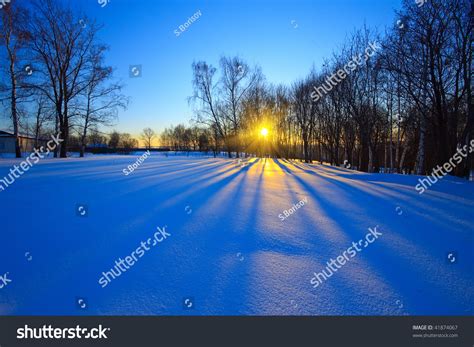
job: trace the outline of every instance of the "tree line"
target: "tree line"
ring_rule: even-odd
[[[420,6],[409,0],[403,0],[402,9],[395,14],[399,20],[382,34],[365,27],[355,31],[346,41],[341,49],[328,58],[319,70],[313,69],[307,77],[288,86],[267,83],[260,67],[250,67],[241,57],[221,57],[218,68],[202,60],[192,64],[194,94],[189,99],[195,114],[194,121],[204,127],[210,144],[218,150],[227,151],[229,157],[253,154],[298,159],[308,162],[317,161],[349,166],[368,172],[410,172],[425,174],[448,161],[460,146],[469,145],[473,137],[473,119],[471,82],[473,4],[467,0],[445,0],[429,1]],[[180,128],[164,132],[164,138],[178,146],[187,146]],[[466,177],[474,167],[473,154],[456,167],[454,174]],[[379,46],[377,53],[357,64],[350,65],[369,48]],[[259,130],[264,127],[270,129],[267,139],[261,136]]]
[[[166,129],[159,136],[162,145],[174,150],[225,151],[229,156],[262,155],[350,166],[366,172],[410,172],[425,174],[449,161],[458,148],[469,145],[473,138],[474,121],[471,84],[473,6],[469,0],[442,0],[426,2],[420,6],[412,1],[403,0],[401,10],[396,13],[397,21],[382,33],[364,27],[355,31],[337,51],[318,69],[313,68],[306,77],[289,85],[274,85],[267,82],[260,67],[250,67],[241,57],[222,57],[217,68],[203,60],[192,64],[193,95],[188,98],[194,114],[191,126],[180,125]],[[19,135],[26,130],[37,139],[48,133],[60,134],[64,141],[54,155],[66,158],[69,147],[79,148],[82,157],[87,145],[99,140],[113,147],[138,147],[137,141],[128,134],[111,133],[105,140],[99,130],[102,125],[114,125],[119,110],[127,107],[129,100],[122,93],[122,85],[114,80],[112,68],[105,63],[106,46],[98,40],[101,25],[55,0],[32,0],[27,2],[12,1],[0,11],[0,49],[4,63],[0,67],[0,102],[6,108],[16,140],[16,156],[21,157]],[[467,176],[474,167],[474,155],[470,155],[455,168],[454,175]],[[158,136],[148,127],[140,136],[148,149]],[[367,59],[359,59],[369,47],[380,47]],[[268,135],[262,135],[261,128],[268,128]]]

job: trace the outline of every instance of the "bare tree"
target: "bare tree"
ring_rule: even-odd
[[[38,148],[39,144],[39,140],[45,123],[51,121],[54,117],[54,112],[51,108],[46,97],[42,95],[36,96],[34,103],[35,107],[34,112],[34,136],[35,140],[34,147]]]
[[[92,55],[92,63],[85,79],[87,84],[80,96],[73,107],[75,111],[81,118],[83,123],[79,124],[80,132],[80,157],[84,157],[89,128],[96,128],[101,125],[112,125],[112,123],[117,117],[117,113],[118,109],[126,109],[129,100],[121,93],[122,85],[108,81],[112,79],[112,68],[103,66],[103,55],[106,49],[104,46],[96,46]]]
[[[17,158],[21,158],[21,152],[19,132],[20,128],[20,118],[18,110],[19,94],[20,83],[22,79],[32,72],[31,68],[26,70],[20,67],[20,54],[25,48],[30,38],[30,36],[22,25],[28,21],[29,15],[27,11],[13,2],[2,9],[0,16],[1,21],[0,36],[0,44],[5,48],[7,57],[7,68],[6,73],[8,81],[1,90],[10,93],[6,99],[10,104],[10,109],[14,135],[15,139],[15,154]]]
[[[222,57],[220,63],[222,71],[221,86],[221,91],[223,99],[222,106],[227,122],[231,123],[231,131],[233,139],[233,149],[235,149],[237,158],[240,156],[239,134],[241,129],[242,108],[244,97],[257,81],[257,74],[251,72],[249,66],[241,59],[237,57],[232,58]]]
[[[57,129],[61,134],[63,141],[60,148],[60,157],[67,157],[68,140],[73,118],[76,114],[71,111],[73,101],[85,91],[90,84],[90,80],[87,76],[87,71],[91,70],[94,63],[94,56],[97,38],[97,33],[100,28],[86,17],[76,13],[54,0],[42,0],[34,2],[34,9],[35,15],[30,22],[29,29],[33,38],[31,48],[38,66],[39,81],[34,87],[40,90],[55,105]]]
[[[142,133],[141,135],[141,139],[144,141],[145,145],[148,150],[151,149],[153,140],[156,136],[155,132],[150,128],[145,128]]]
[[[109,144],[108,142],[109,147],[113,149],[117,149],[119,146],[121,142],[121,135],[119,132],[115,131],[113,131],[109,136]]]
[[[312,160],[310,145],[315,125],[316,110],[317,104],[312,100],[311,96],[313,87],[317,82],[311,77],[306,80],[297,82],[293,85],[292,92],[292,100],[297,124],[300,130],[301,138],[303,146],[304,161],[309,164]]]
[[[229,158],[231,155],[231,150],[229,140],[229,136],[231,129],[224,114],[223,105],[218,100],[218,90],[214,78],[216,72],[215,68],[203,61],[192,64],[193,72],[193,80],[194,94],[189,100],[196,102],[200,107],[197,111],[197,119],[198,123],[204,124],[215,129],[219,137],[223,139],[226,144]]]

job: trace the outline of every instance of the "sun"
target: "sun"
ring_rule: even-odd
[[[260,132],[260,133],[263,137],[267,137],[269,132],[268,129],[264,128],[262,128]]]

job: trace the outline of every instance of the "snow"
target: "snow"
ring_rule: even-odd
[[[473,315],[473,230],[474,184],[460,179],[446,177],[420,196],[416,191],[418,176],[360,173],[346,169],[281,160],[251,158],[247,167],[240,167],[236,161],[221,158],[174,156],[152,153],[132,175],[125,176],[122,170],[133,163],[142,153],[131,156],[90,156],[86,158],[44,159],[0,194],[0,276],[7,272],[12,282],[0,290],[0,314],[7,315]],[[104,272],[112,269],[115,260],[128,255],[164,225],[171,235],[165,242],[150,250],[132,267],[104,288],[97,282]],[[330,259],[335,258],[376,225],[383,235],[347,263],[316,289],[309,283],[314,273],[323,270]],[[283,221],[277,216],[305,198],[308,202]],[[0,178],[6,175],[18,159],[2,159],[0,163]],[[84,218],[76,212],[79,205],[86,205],[87,214]],[[455,251],[457,263],[448,263],[447,253]],[[182,304],[187,298],[193,301],[193,309],[186,309]],[[88,304],[84,310],[76,304],[80,297]]]

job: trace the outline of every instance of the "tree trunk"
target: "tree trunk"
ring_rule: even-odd
[[[372,173],[373,171],[373,152],[372,147],[369,143],[368,150],[368,165],[367,172]]]
[[[67,116],[64,116],[63,125],[61,129],[61,135],[60,135],[63,140],[60,147],[60,158],[67,158],[68,139],[69,133],[69,127],[68,120]]]
[[[309,145],[308,139],[307,136],[303,136],[303,146],[304,156],[304,160],[306,163],[310,163]]]
[[[409,147],[408,145],[405,145],[403,149],[403,150],[400,161],[400,167],[403,171],[404,163],[405,159],[407,151],[408,151]],[[409,169],[408,171],[410,171]]]
[[[419,141],[417,157],[416,162],[416,174],[419,175],[423,175],[424,171],[425,159],[425,137],[426,129],[424,116],[422,114],[420,121],[420,137]]]
[[[12,57],[10,60],[10,68],[11,86],[12,90],[11,91],[11,114],[13,122],[14,133],[15,141],[15,153],[17,159],[22,157],[20,141],[19,130],[19,120],[17,110],[17,84],[15,72],[15,65]]]

